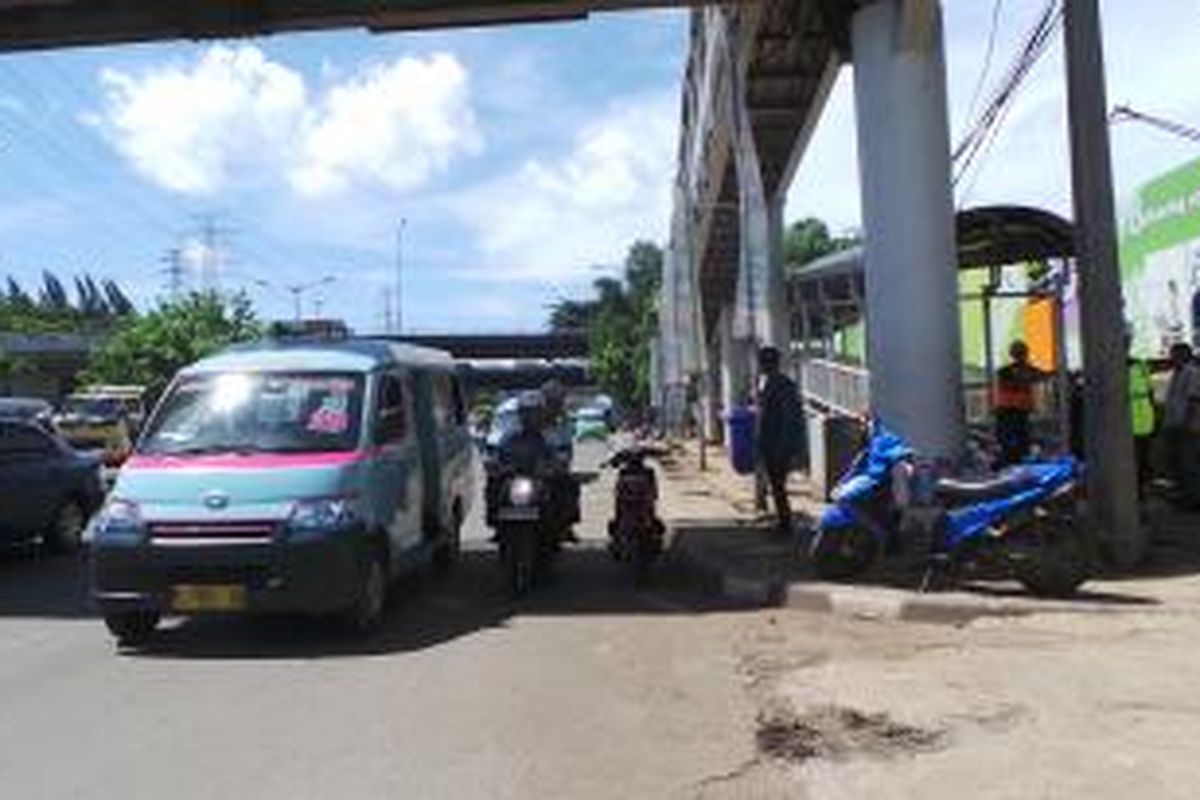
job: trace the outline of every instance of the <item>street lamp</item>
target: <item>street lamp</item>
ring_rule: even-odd
[[[317,280],[298,284],[278,284],[262,279],[255,280],[255,284],[265,288],[277,288],[285,290],[291,293],[293,298],[295,322],[300,322],[302,318],[302,299],[303,293],[311,289],[332,283],[337,279],[333,276],[327,275]]]

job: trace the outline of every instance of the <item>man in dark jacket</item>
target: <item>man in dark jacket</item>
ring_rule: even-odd
[[[758,413],[757,448],[760,465],[768,483],[777,517],[777,530],[781,533],[791,533],[792,519],[787,484],[789,474],[804,449],[804,424],[803,413],[795,383],[780,370],[781,358],[779,351],[773,347],[763,347],[759,353],[760,382],[757,401]]]

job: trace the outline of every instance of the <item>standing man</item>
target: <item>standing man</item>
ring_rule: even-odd
[[[1016,340],[1010,345],[1009,352],[1011,362],[998,371],[994,401],[995,417],[995,435],[1001,451],[999,467],[1020,463],[1028,454],[1031,442],[1031,416],[1035,406],[1035,386],[1046,377],[1045,373],[1029,362],[1029,348],[1023,340]]]
[[[1195,363],[1192,349],[1188,344],[1180,342],[1172,346],[1170,353],[1172,371],[1164,408],[1164,426],[1170,474],[1176,495],[1180,503],[1186,506],[1195,506],[1200,500],[1200,455],[1198,448],[1200,437],[1200,370]]]
[[[795,383],[780,371],[781,354],[775,347],[763,347],[759,353],[760,382],[757,401],[758,409],[757,447],[759,461],[768,483],[777,517],[776,530],[782,534],[790,534],[792,530],[792,518],[787,486],[788,476],[798,456],[802,453],[804,442],[803,412]]]
[[[1156,417],[1151,370],[1145,361],[1133,355],[1131,334],[1126,332],[1125,343],[1128,354],[1129,384],[1131,423],[1134,440],[1138,498],[1142,499],[1150,478],[1150,465],[1151,447],[1156,425]]]

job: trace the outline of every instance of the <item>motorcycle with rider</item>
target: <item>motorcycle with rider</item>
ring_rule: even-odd
[[[551,565],[563,542],[571,537],[570,528],[577,518],[570,464],[546,434],[547,408],[542,392],[530,391],[518,396],[518,426],[499,446],[496,459],[488,465],[486,492],[487,524],[493,528],[507,587],[512,596],[520,597],[548,576]]]

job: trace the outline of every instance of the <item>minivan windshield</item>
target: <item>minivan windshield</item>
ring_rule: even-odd
[[[89,417],[112,418],[120,416],[125,410],[121,399],[110,397],[97,397],[73,396],[66,400],[63,407],[65,413],[70,414]]]
[[[229,373],[188,375],[178,381],[161,404],[138,449],[143,454],[177,455],[235,452],[263,452],[276,453],[349,451],[358,446],[362,411],[363,377],[355,374],[327,373]]]

